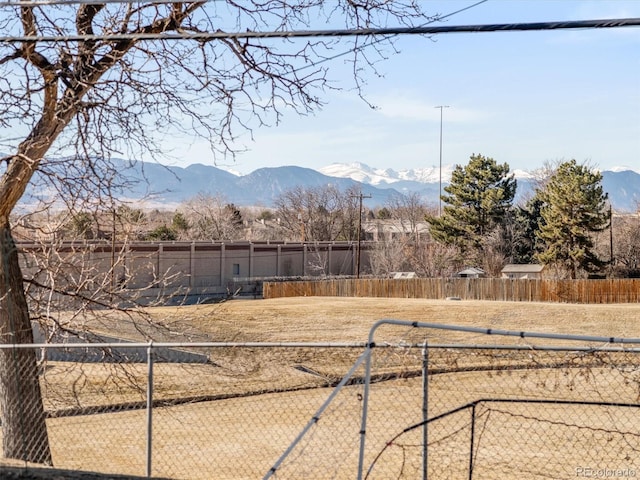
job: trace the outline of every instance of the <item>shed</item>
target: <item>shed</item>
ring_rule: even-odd
[[[519,279],[541,279],[544,265],[536,264],[506,264],[501,272],[502,278]]]
[[[457,272],[455,276],[465,278],[478,278],[485,277],[486,273],[481,269],[476,267],[469,267],[461,271]]]
[[[414,272],[392,272],[391,274],[393,279],[403,279],[416,278],[416,273]]]

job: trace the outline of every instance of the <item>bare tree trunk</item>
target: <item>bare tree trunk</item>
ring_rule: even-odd
[[[11,349],[0,349],[0,403],[2,426],[3,450],[4,457],[37,463],[52,464],[45,419],[45,415],[39,381],[36,353],[33,349]],[[0,342],[4,344],[19,343],[33,343],[33,333],[24,290],[17,249],[12,237],[9,223],[0,226]]]

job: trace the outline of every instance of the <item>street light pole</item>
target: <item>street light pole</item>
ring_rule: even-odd
[[[440,109],[440,129],[439,152],[439,216],[443,215],[442,214],[442,198],[441,200],[442,192],[442,144],[443,110],[445,108],[450,108],[447,104],[434,107]]]

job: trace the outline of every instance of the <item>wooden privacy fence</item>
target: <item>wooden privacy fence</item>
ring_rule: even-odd
[[[557,280],[545,279],[459,278],[377,279],[354,279],[265,282],[263,288],[263,298],[303,296],[375,297],[441,299],[454,296],[466,300],[525,301],[576,303],[640,303],[640,279]]]

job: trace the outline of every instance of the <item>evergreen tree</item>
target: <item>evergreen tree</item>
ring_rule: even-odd
[[[543,203],[539,196],[534,196],[523,206],[517,207],[514,217],[515,226],[515,230],[513,242],[513,263],[525,264],[534,262],[536,253],[540,252],[540,246],[536,234],[542,224],[541,210]]]
[[[185,216],[180,212],[176,212],[172,219],[172,224],[171,228],[176,232],[180,233],[184,233],[188,231],[190,227],[188,222]]]
[[[385,207],[384,207],[377,211],[377,216],[376,216],[378,219],[387,220],[392,218],[392,214],[389,208]]]
[[[156,228],[147,234],[144,239],[150,241],[173,241],[179,239],[174,229],[165,225],[163,225]]]
[[[95,238],[94,229],[94,217],[88,212],[79,212],[73,216],[67,227],[72,236],[76,239],[90,240]]]
[[[543,204],[540,211],[542,222],[536,236],[542,242],[544,248],[535,256],[542,264],[555,264],[565,269],[571,278],[577,278],[580,270],[590,273],[599,271],[607,263],[598,258],[594,251],[594,242],[591,234],[608,228],[610,219],[608,210],[606,206],[607,196],[603,191],[601,183],[602,177],[601,173],[590,171],[585,165],[580,165],[574,160],[560,164],[543,189],[537,193]]]
[[[242,215],[239,209],[232,203],[225,205],[225,211],[228,215],[231,222],[234,228],[239,228],[243,225],[243,220]]]
[[[457,164],[452,174],[451,183],[443,189],[450,195],[444,195],[440,198],[446,204],[440,217],[429,216],[425,218],[431,223],[430,232],[434,239],[443,243],[458,246],[464,251],[471,249],[482,252],[483,240],[499,225],[504,221],[505,214],[511,207],[516,190],[517,183],[512,174],[510,176],[508,164],[499,165],[491,158],[473,154],[466,168]]]

